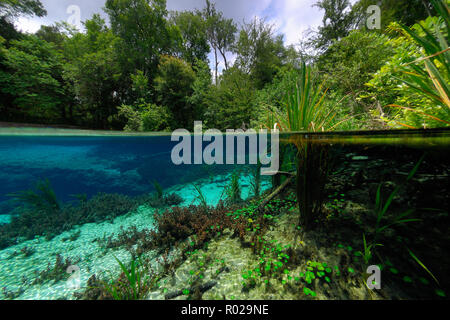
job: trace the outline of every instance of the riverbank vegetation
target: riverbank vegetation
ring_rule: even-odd
[[[361,0],[352,5],[346,0],[321,0],[314,3],[325,13],[324,24],[295,46],[287,46],[275,27],[263,19],[256,18],[240,23],[227,18],[208,0],[202,8],[191,11],[168,12],[165,0],[107,0],[103,9],[109,19],[109,25],[98,13],[83,22],[82,32],[65,23],[43,26],[34,34],[26,34],[15,30],[14,23],[20,15],[43,16],[47,13],[39,0],[27,1],[16,0],[2,3],[0,7],[1,32],[0,37],[0,121],[71,125],[88,128],[136,131],[169,131],[180,127],[191,129],[194,120],[203,120],[205,128],[232,129],[265,126],[268,118],[275,112],[286,112],[286,93],[292,93],[301,74],[303,63],[311,69],[311,75],[326,94],[322,101],[327,111],[334,110],[338,129],[430,128],[449,126],[449,66],[448,35],[449,17],[447,0],[415,1],[381,1],[382,29],[369,30],[366,25],[369,1]]]

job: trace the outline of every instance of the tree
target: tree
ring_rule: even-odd
[[[22,15],[32,16],[35,15],[39,17],[46,16],[47,12],[44,8],[40,0],[2,0],[0,3],[0,17],[16,17]]]
[[[317,34],[312,40],[316,48],[324,52],[333,42],[345,37],[349,34],[349,31],[355,27],[356,20],[354,11],[353,11],[349,0],[319,0],[313,5],[325,11],[322,23]]]
[[[218,77],[218,67],[219,63],[218,58],[218,54],[222,55],[225,65],[225,71],[229,68],[227,53],[232,50],[235,40],[235,35],[237,31],[237,27],[232,19],[227,19],[223,17],[223,13],[216,10],[215,5],[210,2],[210,0],[206,0],[206,6],[203,11],[203,15],[206,22],[207,30],[207,35],[210,45],[213,49],[215,60],[215,82],[217,85]]]
[[[53,45],[33,35],[29,35],[20,40],[12,40],[9,47],[0,46],[0,83],[3,109],[2,114],[4,120],[36,121],[46,123],[50,123],[65,118],[65,104],[66,100],[62,76],[63,64],[61,56]]]
[[[189,98],[193,91],[192,88],[195,78],[195,74],[190,65],[181,59],[169,56],[162,56],[158,70],[158,75],[155,79],[155,90],[157,94],[157,100],[159,104],[168,108],[172,113],[177,125],[185,128],[189,128],[193,126],[194,116],[193,107],[189,102]]]
[[[188,102],[193,106],[194,119],[197,120],[203,119],[203,115],[204,115],[208,107],[208,97],[211,92],[212,84],[211,70],[206,62],[202,61],[197,61],[195,64],[194,69],[196,76],[194,81],[192,85],[192,95],[188,98]]]
[[[330,93],[336,93],[339,98],[347,96],[350,98],[343,101],[347,104],[345,112],[359,113],[365,110],[364,105],[359,98],[366,93],[367,89],[366,84],[371,78],[386,62],[393,53],[393,48],[387,41],[388,37],[376,32],[354,30],[347,36],[336,42],[328,48],[327,52],[318,58],[317,65],[320,71],[325,73],[326,85],[330,90]]]
[[[62,50],[63,49],[63,45],[65,41],[68,37],[64,32],[61,32],[61,27],[58,23],[53,25],[49,26],[42,25],[39,30],[34,34],[41,39],[54,44],[57,48]]]
[[[430,13],[435,13],[430,0],[384,0],[375,2],[372,0],[359,0],[353,7],[354,14],[362,27],[364,27],[367,14],[367,8],[370,6],[375,4],[380,6],[382,16],[381,17],[381,30],[385,30],[387,26],[393,22],[399,22],[408,26],[412,26],[419,21],[427,18]]]
[[[244,24],[235,47],[235,51],[237,55],[236,65],[249,75],[254,82],[257,89],[262,89],[266,84],[271,82],[286,58],[286,51],[284,47],[282,36],[275,36],[272,25],[265,23],[265,21],[255,18],[252,22]]]
[[[151,80],[156,71],[158,64],[160,55],[170,53],[172,49],[174,40],[173,39],[177,34],[174,29],[170,28],[166,18],[168,14],[165,0],[107,0],[104,11],[108,14],[111,24],[112,31],[123,41],[118,42],[118,48],[122,62],[129,73],[133,73],[137,70],[141,70]]]
[[[16,18],[21,15],[31,16],[35,15],[39,17],[44,17],[47,13],[42,4],[39,0],[0,0],[0,35],[7,40],[15,39],[18,40],[21,34],[15,29],[14,24],[12,20]]]
[[[253,109],[255,92],[255,88],[250,76],[235,66],[233,66],[224,72],[217,86],[212,87],[207,100],[208,107],[203,118],[206,120],[206,126],[210,128],[214,128],[222,130],[241,128],[243,124],[249,125],[253,115]]]
[[[80,106],[76,110],[84,123],[88,123],[95,128],[110,128],[111,117],[117,114],[117,107],[120,103],[117,96],[120,85],[121,71],[116,51],[115,52],[116,45],[119,40],[106,25],[104,20],[98,15],[94,15],[91,19],[85,22],[86,34],[79,33],[66,41],[64,52],[69,63],[66,65],[65,80],[73,84],[73,89]]]
[[[180,51],[181,51],[181,58],[193,65],[195,64],[197,60],[206,61],[208,53],[211,52],[206,33],[206,24],[200,12],[183,11],[185,12],[174,12],[171,18],[172,22],[180,31],[182,39]]]

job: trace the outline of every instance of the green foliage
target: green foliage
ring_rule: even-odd
[[[190,65],[184,61],[174,57],[166,56],[162,56],[160,64],[158,68],[158,76],[155,80],[155,89],[158,96],[157,99],[160,104],[167,107],[172,113],[177,125],[185,128],[189,128],[193,126],[194,118],[194,107],[189,103],[188,98],[192,93],[192,86],[195,80],[195,74]]]
[[[402,225],[407,223],[421,221],[418,219],[408,217],[413,213],[413,210],[408,210],[400,214],[397,214],[390,218],[386,218],[386,215],[396,196],[403,186],[401,185],[396,186],[385,201],[383,201],[381,192],[382,188],[382,184],[380,184],[377,189],[375,203],[375,211],[376,220],[375,229],[373,233],[371,242],[367,244],[365,234],[363,234],[363,240],[364,250],[363,255],[364,261],[367,265],[373,256],[374,249],[378,246],[383,246],[382,244],[378,243],[381,233],[385,230],[395,225]],[[416,164],[409,174],[405,182],[406,183],[413,178],[424,159],[426,155],[423,155]]]
[[[332,122],[334,117],[333,113],[325,108],[324,101],[326,91],[324,91],[322,85],[316,85],[314,81],[311,68],[303,64],[294,92],[289,92],[286,97],[286,116],[278,118],[283,130],[294,132],[305,131],[322,131],[332,129]]]
[[[155,275],[150,273],[140,258],[132,259],[128,267],[116,257],[114,256],[120,267],[122,274],[118,279],[114,279],[108,282],[103,282],[104,289],[111,295],[114,300],[139,300],[144,299],[149,291],[156,283],[159,278]]]
[[[327,147],[318,143],[313,143],[308,139],[304,139],[300,136],[294,136],[289,140],[297,149],[297,162],[296,183],[297,199],[300,210],[300,224],[304,227],[310,227],[314,221],[318,221],[320,217],[323,198],[323,193],[330,163],[327,151]],[[286,99],[286,115],[278,114],[278,123],[280,123],[284,131],[293,132],[304,132],[331,131],[335,125],[333,122],[335,115],[332,109],[327,109],[324,103],[324,99],[326,94],[321,85],[316,85],[313,78],[311,68],[303,63],[297,83],[294,91],[287,94]]]
[[[378,71],[393,54],[393,49],[389,42],[389,37],[375,32],[355,30],[345,37],[331,45],[325,53],[318,58],[317,65],[321,72],[327,73],[324,77],[326,85],[334,96],[330,103],[337,105],[335,109],[347,115],[356,115],[367,114],[368,108],[372,107],[371,103],[359,98],[367,93],[367,88],[365,85],[371,78],[374,73]]]
[[[444,1],[402,0],[381,1],[383,31],[366,31],[367,7],[373,3],[367,0],[360,0],[351,5],[349,0],[320,0],[314,5],[325,13],[322,25],[314,36],[298,48],[284,45],[283,36],[276,33],[274,27],[262,19],[256,18],[239,26],[220,11],[213,2],[207,0],[203,9],[168,13],[165,0],[106,0],[104,10],[111,24],[109,28],[98,13],[84,22],[85,31],[80,32],[64,22],[42,27],[35,35],[23,34],[14,29],[15,20],[21,15],[45,15],[45,9],[39,0],[5,0],[0,3],[0,111],[3,121],[12,121],[67,124],[99,129],[124,129],[130,131],[167,131],[177,127],[192,128],[193,120],[202,120],[206,128],[233,129],[244,127],[272,127],[280,115],[286,113],[285,94],[296,89],[297,79],[302,71],[298,63],[308,61],[311,71],[320,76],[330,90],[329,95],[317,97],[326,115],[313,111],[316,116],[336,120],[333,128],[341,130],[384,128],[385,122],[391,126],[432,127],[448,125],[448,64],[448,33],[448,11]],[[211,49],[214,59],[212,67],[215,76],[212,82],[208,58]],[[436,16],[412,27],[407,27],[426,17],[427,11]],[[309,124],[313,131],[322,130],[319,123],[314,119]],[[230,65],[230,52],[236,56],[234,66]],[[219,76],[220,59],[226,65]],[[395,29],[401,33],[399,37],[388,33]]]
[[[449,8],[443,1],[437,0],[432,0],[434,7],[443,21],[444,26],[442,28],[440,19],[432,24],[430,32],[419,23],[420,30],[415,31],[406,26],[401,26],[403,32],[412,38],[422,49],[427,56],[421,59],[425,66],[425,70],[414,62],[407,66],[410,68],[401,68],[404,75],[401,80],[410,88],[432,100],[438,107],[444,109],[445,118],[439,119],[448,125],[450,118],[450,55],[448,41],[450,30],[450,19]]]
[[[411,27],[395,24],[390,25],[390,29],[400,33],[399,37],[390,41],[395,49],[395,53],[385,66],[369,81],[368,86],[374,90],[382,106],[391,106],[380,112],[373,113],[393,127],[423,128],[448,126],[450,113],[449,100],[450,89],[448,87],[449,79],[449,59],[450,55],[448,51],[448,27],[449,23],[448,12],[443,2],[433,1],[435,7],[439,13],[440,17],[431,17]]]
[[[241,128],[243,124],[250,124],[253,113],[255,90],[253,83],[248,75],[234,66],[226,71],[222,75],[218,86],[212,87],[207,97],[207,109],[204,115],[205,122],[207,127],[221,130]]]
[[[195,119],[202,119],[208,107],[208,101],[211,90],[212,84],[211,71],[207,63],[197,59],[193,68],[196,75],[195,79],[192,85],[192,94],[188,97],[187,102],[193,106],[193,111]]]
[[[13,198],[13,200],[21,205],[27,206],[37,211],[42,211],[50,213],[60,210],[60,205],[56,197],[56,195],[50,184],[49,180],[45,179],[36,183],[34,189],[27,190],[14,193],[8,195]]]
[[[179,30],[182,38],[180,51],[182,59],[186,61],[192,65],[196,65],[198,61],[206,61],[208,53],[210,52],[210,47],[208,43],[206,24],[206,22],[203,18],[201,12],[182,11],[184,12],[176,12],[171,15],[171,20]]]
[[[241,194],[241,188],[239,182],[240,177],[240,173],[238,171],[234,171],[231,176],[231,179],[229,183],[226,187],[225,191],[227,198],[226,196],[226,201],[231,204],[233,204],[238,203],[242,201]]]
[[[347,36],[350,30],[355,26],[356,20],[354,10],[348,10],[352,7],[349,0],[318,0],[314,5],[324,11],[324,15],[322,23],[316,36],[312,40],[313,45],[318,49],[325,50],[335,41]]]
[[[124,130],[131,132],[135,131],[154,132],[170,131],[173,121],[172,115],[168,109],[164,107],[149,103],[142,102],[136,106],[123,105],[118,108],[118,115],[125,118],[127,121]]]
[[[240,32],[239,38],[234,49],[237,55],[236,61],[236,65],[242,70],[250,76],[257,89],[262,89],[266,84],[271,83],[273,79],[282,65],[285,52],[282,36],[276,36],[272,25],[267,24],[264,20],[260,20],[256,18],[252,22],[244,24]]]
[[[0,17],[15,17],[21,15],[33,16],[34,15],[41,17],[46,16],[47,12],[44,8],[40,0],[2,0],[0,3]]]
[[[63,68],[62,58],[53,45],[44,41],[33,35],[25,36],[20,40],[12,40],[7,48],[0,43],[0,83],[2,99],[2,113],[4,117],[12,119],[23,118],[29,121],[37,121],[45,123],[55,119],[63,118],[65,107],[63,103],[67,100],[64,97],[65,92],[61,75]]]
[[[74,115],[81,114],[84,123],[88,123],[95,128],[107,128],[111,126],[110,120],[117,112],[116,106],[118,105],[117,97],[113,93],[119,90],[119,82],[121,75],[121,71],[115,47],[119,40],[106,25],[104,20],[98,15],[94,15],[91,20],[85,22],[86,30],[86,34],[77,34],[71,37],[65,44],[65,53],[69,62],[65,68],[64,78],[70,83],[73,83],[73,91],[80,101],[79,109],[74,110]]]
[[[439,282],[435,276],[431,272],[420,260],[412,251],[408,249],[408,251],[411,257],[427,272],[434,280],[438,285],[439,283]]]
[[[215,83],[218,84],[218,65],[219,67],[218,55],[221,55],[225,64],[225,71],[229,68],[227,56],[227,52],[232,50],[235,40],[235,34],[237,30],[237,26],[232,19],[227,19],[224,17],[222,12],[216,10],[215,4],[208,0],[206,0],[206,5],[202,12],[202,15],[206,25],[206,35],[211,48],[213,49],[215,61]]]
[[[200,187],[194,184],[191,184],[194,186],[196,193],[196,200],[198,200],[201,206],[206,209],[208,208],[208,204],[205,196],[202,191]]]
[[[154,182],[153,180],[153,185],[155,190],[157,194],[158,199],[162,199],[163,197],[163,190],[160,184],[155,180]]]
[[[169,25],[166,19],[168,13],[165,0],[106,0],[104,11],[108,14],[112,30],[121,40],[117,45],[122,66],[126,70],[133,72],[136,70],[142,70],[147,77],[155,74],[161,53],[169,53],[172,44],[178,35]]]
[[[433,9],[430,0],[384,0],[377,3],[375,3],[380,7],[382,15],[381,24],[381,30],[385,30],[392,22],[399,22],[410,27],[417,22],[426,18]],[[368,16],[367,13],[367,8],[371,5],[375,4],[372,0],[359,0],[353,7],[353,11],[361,25],[364,25]]]
[[[254,196],[256,197],[260,197],[261,189],[261,171],[262,165],[258,158],[258,163],[252,171],[251,174],[251,178],[250,185]]]

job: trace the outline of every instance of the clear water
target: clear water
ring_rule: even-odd
[[[251,199],[251,175],[256,166],[242,165],[174,165],[171,160],[171,150],[177,144],[166,135],[127,135],[112,133],[43,129],[1,129],[0,138],[0,224],[8,224],[14,216],[20,216],[21,203],[12,200],[11,194],[30,189],[39,181],[47,178],[61,206],[78,203],[76,195],[85,195],[88,200],[101,193],[126,195],[134,200],[155,193],[154,180],[159,183],[166,194],[175,193],[182,197],[181,207],[199,203],[193,184],[201,187],[209,205],[215,206],[224,196],[224,189],[230,182],[232,173],[239,169],[243,199]],[[423,291],[419,285],[392,293],[391,287],[387,298],[414,298],[416,291],[419,298],[442,298],[450,283],[447,256],[449,244],[448,192],[450,132],[446,129],[425,132],[406,132],[311,134],[285,135],[281,141],[310,141],[330,147],[330,159],[333,163],[326,191],[324,206],[329,214],[328,229],[337,223],[336,227],[327,231],[328,242],[322,246],[335,248],[355,246],[352,241],[360,241],[362,233],[350,234],[348,230],[339,229],[349,221],[358,220],[358,206],[368,206],[361,211],[372,209],[377,187],[381,183],[387,192],[404,179],[424,153],[426,157],[414,180],[396,199],[395,211],[413,208],[423,219],[424,215],[433,215],[423,226],[423,234],[407,234],[421,229],[394,229],[392,239],[398,242],[396,246],[408,248],[415,244],[414,253],[422,258],[440,281],[439,285],[434,284],[428,273],[416,265],[411,256],[405,255],[403,261],[410,260],[408,264],[392,267],[387,262],[387,268],[399,268],[399,284],[409,285],[409,277],[418,283],[424,278],[429,282],[429,289]],[[131,213],[121,215],[112,220],[96,221],[83,225],[77,225],[46,238],[44,234],[31,237],[18,237],[0,249],[0,287],[4,289],[2,298],[29,299],[74,299],[74,289],[67,287],[67,280],[34,282],[41,272],[54,263],[56,254],[74,258],[80,270],[81,283],[83,287],[91,275],[107,271],[119,272],[114,256],[127,260],[129,256],[125,248],[107,252],[98,245],[98,238],[118,234],[122,229],[134,226],[139,229],[152,228],[154,209],[144,203]],[[247,267],[238,263],[237,277],[221,278],[227,295],[243,299],[301,299],[281,285],[272,296],[258,286],[251,291],[243,290],[239,283],[242,271]],[[368,298],[364,295],[330,296],[318,294],[321,299]],[[262,191],[272,188],[272,179],[267,177],[262,179]],[[202,298],[207,299],[222,294],[213,289]],[[281,242],[292,237],[294,230],[278,237]],[[350,211],[349,219],[335,217]],[[394,272],[390,272],[386,279],[395,281]],[[234,249],[223,246],[226,255]],[[313,253],[312,260],[324,255]],[[386,249],[387,256],[397,253]],[[435,257],[444,257],[438,265]],[[164,297],[155,293],[148,297]],[[348,286],[355,286],[354,282],[348,282]],[[283,171],[293,167],[288,164]]]

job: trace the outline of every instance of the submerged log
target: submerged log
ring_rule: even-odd
[[[217,283],[216,281],[209,281],[207,283],[193,287],[190,291],[194,293],[196,292],[200,292],[201,294],[209,290],[214,287]],[[179,291],[172,292],[165,295],[165,298],[166,300],[173,299],[179,296],[183,295],[183,290],[177,290]]]
[[[273,198],[279,194],[294,180],[295,177],[296,176],[288,172],[289,176],[285,181],[284,181],[282,185],[281,185],[267,197],[264,199],[258,207],[258,211],[262,211],[262,210],[267,203],[269,203]]]

